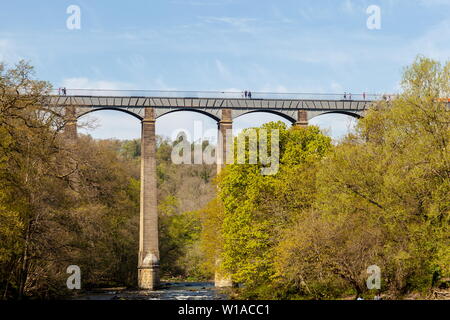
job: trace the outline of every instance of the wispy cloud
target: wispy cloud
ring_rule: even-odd
[[[217,59],[216,58],[215,63],[216,67],[219,72],[222,78],[229,80],[232,79],[232,75],[228,68],[223,64],[221,60]]]
[[[207,6],[205,7],[212,6],[223,6],[228,5],[234,1],[232,0],[204,0],[198,1],[192,0],[188,0],[186,1],[170,1],[171,4],[178,5],[198,6]]]
[[[440,6],[450,6],[450,0],[418,0],[419,4],[420,4],[427,7]]]
[[[121,67],[134,70],[143,70],[147,65],[147,61],[145,57],[139,54],[132,54],[126,57],[127,58],[119,57],[117,58],[117,62]]]
[[[0,61],[2,62],[13,63],[17,62],[20,58],[19,54],[18,54],[14,44],[11,40],[7,39],[0,39]]]
[[[87,77],[72,77],[70,78],[66,78],[61,81],[61,87],[65,87],[69,89],[81,89],[86,90],[90,89],[95,90],[102,90],[121,91],[116,94],[121,95],[126,95],[127,91],[136,90],[147,90],[151,89],[164,91],[177,90],[177,88],[170,86],[160,77],[153,78],[148,80],[144,83],[136,83],[116,81],[104,80],[97,80],[91,79]]]
[[[93,89],[116,90],[127,90],[138,89],[134,85],[124,82],[111,81],[105,80],[93,80],[86,77],[74,77],[72,78],[67,78],[62,80],[62,86],[73,89]]]
[[[411,45],[411,52],[423,54],[438,60],[445,61],[450,59],[450,43],[446,40],[450,39],[450,19],[442,21],[428,30],[428,31],[416,38]]]
[[[230,26],[237,29],[242,32],[249,32],[254,31],[252,24],[253,23],[257,21],[257,19],[251,18],[247,18],[225,17],[218,17],[211,16],[207,17],[198,17],[201,19],[205,22],[211,24],[221,24],[226,26]]]
[[[344,0],[342,6],[343,11],[347,13],[353,13],[354,11],[354,5],[352,1],[353,0]]]

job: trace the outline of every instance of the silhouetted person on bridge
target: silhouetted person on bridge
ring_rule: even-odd
[[[251,99],[252,97],[251,91],[249,91],[248,94],[248,98]]]
[[[244,92],[244,97],[247,98],[248,96],[248,92],[246,89]]]
[[[66,95],[67,93],[67,91],[65,87],[61,89],[63,90],[62,91],[63,95]]]
[[[344,100],[348,99],[347,98],[347,94],[348,93],[344,92]]]

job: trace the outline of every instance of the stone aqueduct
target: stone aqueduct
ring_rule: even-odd
[[[218,132],[222,132],[223,141],[219,141],[216,152],[218,158],[224,159],[226,140],[225,131],[232,129],[234,119],[244,114],[255,112],[267,112],[279,115],[290,121],[293,125],[307,126],[309,120],[316,116],[329,113],[340,113],[359,118],[372,102],[368,100],[269,99],[217,98],[194,98],[115,96],[94,96],[56,95],[50,97],[50,105],[64,108],[67,120],[65,134],[69,139],[76,140],[77,134],[77,118],[92,112],[102,110],[118,110],[129,114],[141,120],[141,183],[140,216],[139,254],[138,269],[138,284],[140,288],[153,290],[159,283],[159,251],[158,234],[156,162],[155,156],[156,150],[155,120],[168,113],[180,111],[192,111],[201,113],[208,116],[218,122]],[[217,161],[217,171],[221,170],[223,161]]]

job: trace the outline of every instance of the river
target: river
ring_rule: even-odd
[[[118,289],[105,289],[88,292],[73,299],[76,300],[222,300],[227,299],[227,295],[222,290],[215,288],[213,282],[168,282],[162,283],[161,287],[155,291],[135,290],[137,291]]]

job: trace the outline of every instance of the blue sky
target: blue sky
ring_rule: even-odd
[[[50,81],[55,87],[64,86],[68,88],[212,90],[237,90],[250,89],[254,91],[337,93],[349,92],[358,93],[365,92],[382,93],[398,91],[402,68],[411,63],[418,53],[443,61],[450,58],[450,0],[320,0],[310,1],[288,0],[275,1],[253,0],[196,0],[108,1],[104,0],[66,1],[45,0],[35,1],[16,0],[3,3],[0,13],[0,59],[12,64],[21,58],[28,60],[36,67],[37,77]],[[139,136],[139,122],[122,114],[101,112],[93,114],[101,126],[90,134],[102,138],[111,137],[130,138]],[[202,120],[206,129],[216,127],[213,121],[193,113],[182,113],[168,115],[158,119],[157,132],[168,136],[175,128],[185,127],[191,130],[193,120]],[[348,130],[349,119],[334,115],[316,118],[311,122],[325,128],[332,127],[332,136],[339,137]],[[81,9],[81,30],[69,30],[66,26],[67,15],[66,10],[69,5],[78,5]],[[369,30],[365,24],[368,17],[366,10],[369,5],[378,5],[381,9],[381,30]],[[277,117],[254,114],[237,119],[234,126],[238,129],[259,124]]]

